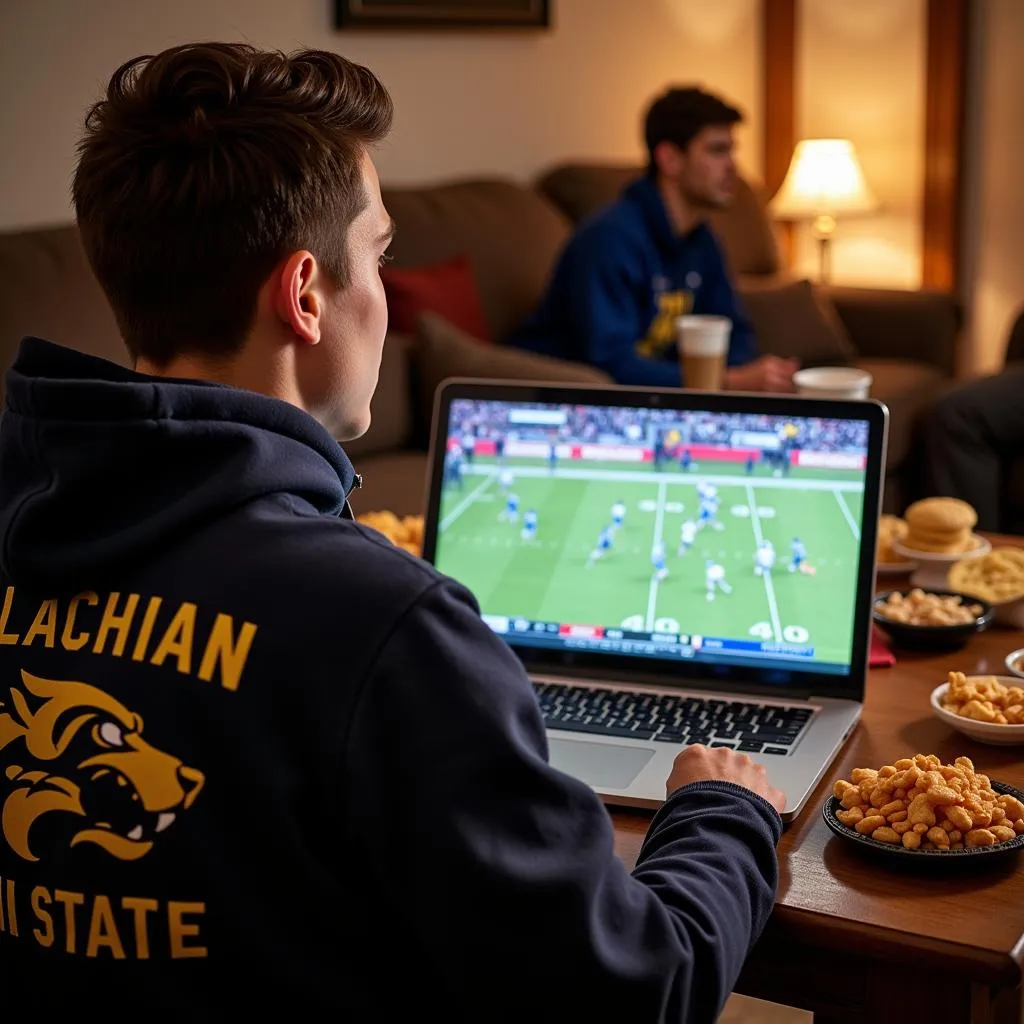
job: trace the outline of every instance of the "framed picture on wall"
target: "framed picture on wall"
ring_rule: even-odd
[[[370,29],[393,28],[546,28],[550,26],[550,7],[553,0],[335,0],[335,23],[338,28],[365,28]]]

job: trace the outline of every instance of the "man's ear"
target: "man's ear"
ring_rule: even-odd
[[[300,341],[313,345],[319,343],[323,308],[323,298],[320,290],[323,274],[315,258],[310,252],[303,250],[292,253],[281,266],[274,296],[274,307],[279,317]]]
[[[659,171],[667,177],[673,178],[679,175],[685,165],[686,157],[685,152],[672,142],[663,140],[656,145],[653,156],[655,163]]]

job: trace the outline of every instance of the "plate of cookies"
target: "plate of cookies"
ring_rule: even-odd
[[[993,745],[1011,745],[1024,744],[1024,688],[1020,679],[1012,676],[969,676],[955,671],[948,674],[948,682],[933,689],[930,700],[934,714],[942,721],[978,742]]]
[[[879,517],[876,563],[876,571],[880,574],[907,574],[917,568],[918,563],[896,553],[892,546],[894,541],[901,540],[908,531],[907,523],[900,517],[889,514],[884,514]]]
[[[969,757],[958,757],[952,764],[943,764],[936,755],[918,754],[879,768],[855,768],[848,779],[839,779],[823,808],[824,823],[834,834],[866,850],[891,858],[916,858],[923,863],[953,863],[984,856],[1004,855],[1024,848],[1024,792],[978,772]]]
[[[907,508],[904,514],[907,530],[903,536],[892,540],[892,550],[902,557],[921,563],[911,582],[919,586],[941,587],[946,585],[946,575],[950,566],[959,561],[982,557],[992,549],[990,543],[973,532],[978,517],[972,506],[957,499],[941,497],[921,499]]]

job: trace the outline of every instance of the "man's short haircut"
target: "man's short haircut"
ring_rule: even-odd
[[[111,304],[130,355],[164,366],[182,352],[224,358],[239,351],[253,324],[259,290],[279,262],[296,250],[309,250],[339,287],[347,283],[347,236],[350,223],[368,204],[361,165],[365,149],[387,136],[394,112],[388,92],[369,70],[332,52],[309,50],[286,54],[241,44],[205,43],[184,45],[128,61],[113,74],[105,94],[87,113],[72,190],[77,219],[88,259]]]
[[[648,173],[653,175],[656,171],[654,152],[660,142],[671,142],[683,151],[703,129],[712,126],[730,126],[742,121],[743,117],[740,111],[716,96],[695,87],[675,87],[669,89],[653,101],[646,114],[644,131],[648,157]]]

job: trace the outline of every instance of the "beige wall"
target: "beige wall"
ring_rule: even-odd
[[[840,283],[917,288],[921,279],[921,220],[925,123],[925,90],[926,0],[799,0],[797,7],[797,77],[796,130],[798,138],[843,137],[852,140],[869,184],[882,205],[878,214],[839,222],[832,249],[833,280]],[[811,277],[817,274],[817,248],[808,226],[798,228],[796,268]]]
[[[1022,161],[1024,150],[1024,4],[1019,0],[987,0],[972,5],[973,48],[969,86],[966,149],[967,177],[964,195],[963,241],[964,247],[964,298],[967,305],[970,345],[966,369],[982,373],[1001,367],[1009,329],[1024,304],[1024,187],[1022,183]]]
[[[202,38],[238,40],[287,49],[302,45],[334,49],[371,66],[393,93],[397,111],[394,133],[377,157],[385,183],[413,183],[471,174],[505,174],[525,180],[554,162],[573,157],[641,159],[639,113],[648,99],[668,82],[700,81],[741,105],[752,117],[741,135],[741,164],[756,175],[761,169],[759,0],[555,0],[555,28],[550,32],[432,33],[338,33],[331,28],[329,0],[0,0],[0,214],[0,229],[64,221],[70,216],[67,197],[76,140],[84,110],[120,61],[180,42]]]

